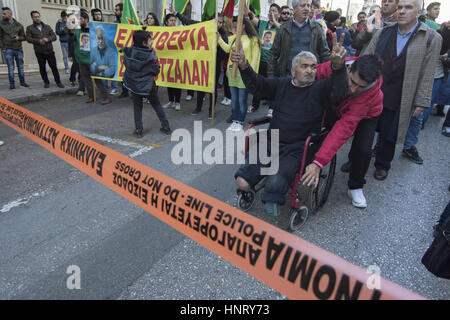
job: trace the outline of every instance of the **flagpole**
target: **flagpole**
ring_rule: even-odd
[[[239,7],[237,24],[236,41],[236,48],[237,52],[240,52],[241,46],[241,38],[243,27],[243,19],[245,4],[246,6],[245,0],[241,0],[239,3]],[[232,69],[232,77],[235,78],[237,77],[238,66],[238,62],[233,62]]]
[[[212,115],[211,126],[214,127],[215,116],[216,92],[216,83],[217,75],[215,74],[213,81],[213,86],[212,99],[211,104],[212,102]],[[216,3],[215,10],[215,19],[216,29],[218,33],[217,25],[218,17],[218,0],[215,0],[215,5]],[[216,42],[215,53],[215,66],[217,65],[217,44]],[[217,67],[214,69],[217,70]]]

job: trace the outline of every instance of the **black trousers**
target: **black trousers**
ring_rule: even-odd
[[[377,124],[377,118],[370,118],[368,119],[364,119],[360,121],[356,130],[354,136],[349,154],[349,159],[351,163],[349,174],[348,186],[350,190],[363,188],[364,184],[366,183],[365,176],[368,170],[370,164],[372,153],[372,146]]]
[[[181,89],[168,87],[167,90],[170,103],[171,102],[173,102],[180,103],[181,94],[182,90]]]
[[[348,155],[349,160],[351,163],[349,174],[348,186],[350,190],[363,188],[363,187],[366,182],[365,177],[370,164],[372,153],[372,146],[377,126],[378,118],[376,117],[361,120],[358,125],[354,133],[351,148]],[[326,128],[331,128],[339,119],[334,111],[328,110],[325,122]]]
[[[302,159],[304,145],[304,141],[303,141],[289,145],[279,144],[279,160],[278,171],[273,175],[269,175],[265,183],[264,190],[261,194],[260,198],[264,203],[268,201],[284,205],[286,201],[286,193],[293,182],[296,174],[299,170]],[[239,168],[234,177],[241,177],[248,182],[251,187],[253,187],[264,177],[261,173],[261,168],[270,166],[261,164],[258,156],[258,162],[255,164],[245,164]],[[248,158],[246,158],[246,162],[248,163]],[[268,142],[268,149],[270,145]]]
[[[220,64],[216,66],[215,93],[215,99],[216,100],[212,101],[212,94],[209,93],[209,112],[211,115],[212,111],[212,107],[213,103],[215,105],[217,100],[217,96],[218,82],[220,75],[220,70],[221,66]],[[206,94],[206,92],[202,91],[198,91],[197,94],[197,103],[196,108],[197,110],[201,110],[203,105],[203,100]]]
[[[168,127],[169,124],[165,113],[160,103],[158,96],[158,86],[154,85],[150,93],[147,97],[150,102],[160,121],[162,126]],[[134,115],[135,127],[137,131],[142,131],[143,129],[142,115],[143,105],[143,100],[146,96],[131,93],[131,98],[133,102],[134,110]]]
[[[400,110],[395,111],[384,108],[379,118],[378,123],[378,130],[379,132],[377,144],[377,148],[375,160],[375,167],[378,169],[389,170],[391,167],[391,163],[394,157],[395,153],[395,149],[398,131],[399,120]]]
[[[60,83],[61,82],[59,72],[57,68],[57,64],[56,59],[54,52],[48,54],[44,54],[35,52],[38,61],[40,72],[40,74],[44,83],[49,83],[49,80],[47,75],[46,66],[47,61],[52,71],[54,79],[56,83]]]
[[[230,89],[227,75],[226,68],[222,71],[224,72],[223,83],[224,93],[224,97],[231,99],[231,93]]]
[[[446,115],[446,117],[443,124],[443,127],[450,127],[450,110],[449,110]]]

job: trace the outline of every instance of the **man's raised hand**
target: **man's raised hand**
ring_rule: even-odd
[[[347,54],[346,50],[343,46],[344,39],[346,34],[342,34],[340,38],[339,42],[337,42],[337,37],[336,33],[333,33],[332,39],[333,47],[332,52],[330,56],[330,59],[332,63],[333,68],[337,70],[343,67],[345,63],[346,54]]]

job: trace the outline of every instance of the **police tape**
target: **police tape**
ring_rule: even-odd
[[[0,120],[30,139],[162,221],[287,297],[291,299],[417,299],[425,298],[396,284],[380,277],[378,289],[367,285],[371,274],[341,258],[298,237],[237,209],[121,154],[75,133],[41,116],[0,97]]]

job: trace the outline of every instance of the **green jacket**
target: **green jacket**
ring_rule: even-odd
[[[75,30],[74,39],[75,57],[78,63],[81,64],[90,64],[90,54],[89,41],[88,41],[86,46],[84,47],[79,45],[83,42],[81,38],[83,34],[83,39],[85,39],[85,34],[89,34],[89,28],[84,29],[84,28],[81,29],[77,29]],[[89,40],[89,36],[87,39]]]
[[[294,23],[292,20],[282,24],[275,37],[274,42],[271,48],[268,66],[268,76],[273,77],[278,76],[282,77],[286,76],[286,70],[288,63],[292,63],[289,61],[289,54],[291,43],[291,31]],[[323,31],[321,24],[315,21],[309,21],[311,29],[310,50],[317,58],[319,64],[329,60],[330,52]]]
[[[33,44],[34,50],[36,53],[47,54],[54,52],[53,49],[52,42],[58,40],[55,33],[50,26],[45,24],[41,22],[42,29],[40,31],[34,23],[26,28],[26,36],[27,42]],[[40,44],[40,40],[46,37],[49,41],[44,44]]]
[[[13,20],[12,26],[6,21],[1,20],[0,25],[0,49],[5,49],[22,50],[22,41],[26,40],[24,29],[22,25],[14,19]],[[18,34],[19,40],[13,40],[12,38]]]

